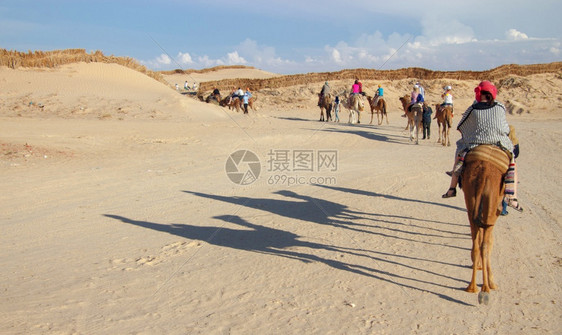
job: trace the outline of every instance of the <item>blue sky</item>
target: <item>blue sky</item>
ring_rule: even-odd
[[[90,51],[100,50],[108,55],[133,57],[152,70],[198,69],[220,65],[245,65],[282,74],[333,71],[355,68],[394,69],[409,67],[421,67],[433,70],[485,70],[504,64],[529,64],[562,61],[562,35],[562,0],[511,1],[499,0],[492,1],[464,0],[437,1],[433,0],[401,1],[356,0],[351,2],[327,0],[257,0],[235,1],[214,0],[110,1],[0,0],[0,48],[19,51],[81,48]]]

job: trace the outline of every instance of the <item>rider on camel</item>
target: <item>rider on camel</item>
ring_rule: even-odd
[[[325,96],[329,94],[331,89],[328,83],[328,81],[326,81],[322,88],[320,93],[319,94],[318,106],[320,107]]]
[[[373,99],[374,105],[376,106],[378,104],[379,98],[383,97],[384,91],[381,85],[382,84],[379,84],[377,90],[375,91],[375,95]]]
[[[221,101],[221,97],[219,89],[216,87],[214,87],[214,89],[212,93],[212,96],[217,100],[215,101],[219,102]]]
[[[453,97],[451,93],[452,88],[450,87],[452,86],[447,86],[445,87],[444,88],[444,92],[442,95],[443,100],[444,98],[444,102],[440,105],[442,109],[443,108],[447,106],[451,106],[452,116],[453,114]]]
[[[362,94],[362,85],[357,78],[352,86],[351,92],[349,97],[351,98],[353,95],[358,94]]]

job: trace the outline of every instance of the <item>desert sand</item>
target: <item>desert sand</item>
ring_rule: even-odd
[[[559,334],[562,327],[562,230],[562,158],[562,77],[560,72],[508,77],[497,98],[509,104],[508,122],[516,127],[522,150],[518,160],[521,213],[512,209],[497,221],[492,262],[498,289],[492,292],[490,305],[478,305],[476,295],[464,291],[470,279],[470,233],[462,192],[448,200],[440,197],[447,190],[458,131],[451,130],[452,147],[437,144],[437,123],[432,124],[431,139],[411,144],[397,97],[408,94],[416,78],[391,81],[361,78],[368,94],[382,83],[389,106],[389,124],[368,125],[370,115],[363,113],[361,124],[349,125],[347,110],[340,113],[341,123],[320,122],[316,95],[323,81],[254,92],[258,107],[247,115],[199,101],[170,87],[191,79],[181,74],[164,76],[169,86],[117,64],[77,63],[50,69],[0,68],[0,254],[3,258],[0,285],[0,334]],[[438,103],[443,85],[452,85],[455,98],[454,127],[472,100],[477,80],[444,79],[423,81],[429,103]],[[245,186],[229,180],[228,157],[239,150],[251,151],[259,159],[259,178]],[[197,81],[239,78],[267,78],[276,75],[253,69],[225,69],[197,76]],[[349,87],[351,81],[332,81],[334,91]],[[245,163],[237,166],[242,172],[256,166]]]

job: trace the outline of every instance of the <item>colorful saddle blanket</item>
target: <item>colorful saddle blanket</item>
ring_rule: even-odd
[[[504,175],[507,172],[510,164],[511,158],[509,153],[494,145],[480,145],[475,148],[471,150],[466,154],[465,161],[467,163],[478,160],[488,161],[498,168]]]

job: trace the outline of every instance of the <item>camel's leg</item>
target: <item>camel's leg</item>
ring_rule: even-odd
[[[484,233],[481,254],[482,252],[482,263],[483,265],[482,270],[483,282],[481,290],[478,296],[478,303],[487,305],[490,299],[489,294],[491,288],[489,282],[490,284],[491,266],[490,261],[491,247],[493,242],[491,237],[493,229],[493,225],[488,227],[484,228]]]
[[[369,124],[372,124],[374,116],[374,114],[372,110],[371,113],[371,119]]]
[[[491,268],[491,256],[493,248],[494,240],[493,234],[490,234],[490,238],[488,252],[489,250],[488,263],[488,284],[490,288],[490,289],[494,290],[498,289],[498,287],[495,283],[493,276],[493,274]],[[493,228],[493,225],[492,227],[489,228]]]
[[[415,143],[418,144],[419,144],[419,139],[420,125],[417,119],[414,119],[414,130],[416,134],[416,139]]]
[[[494,241],[493,232],[493,228],[499,214],[499,207],[503,197],[504,189],[503,184],[491,193],[496,193],[488,198],[487,206],[484,206],[486,215],[486,222],[490,224],[487,228],[483,240],[483,254],[485,258],[483,262],[483,266],[486,270],[487,276],[484,282],[490,289],[496,289],[499,287],[495,284],[491,268],[491,255],[493,248]]]
[[[490,236],[494,226],[490,226],[483,229],[483,241],[481,250],[482,260],[483,265],[482,270],[483,282],[481,291],[488,292],[490,291],[489,282],[489,274],[490,266],[489,262],[490,250]]]
[[[407,125],[409,126],[409,141],[412,141],[413,139],[413,127],[411,125]]]
[[[482,233],[481,230],[476,227],[471,223],[472,245],[471,256],[473,264],[472,267],[472,275],[471,280],[469,285],[466,289],[466,291],[472,293],[476,293],[477,291],[476,279],[478,268],[479,259],[481,258],[481,252],[480,247],[481,245],[479,240]]]

